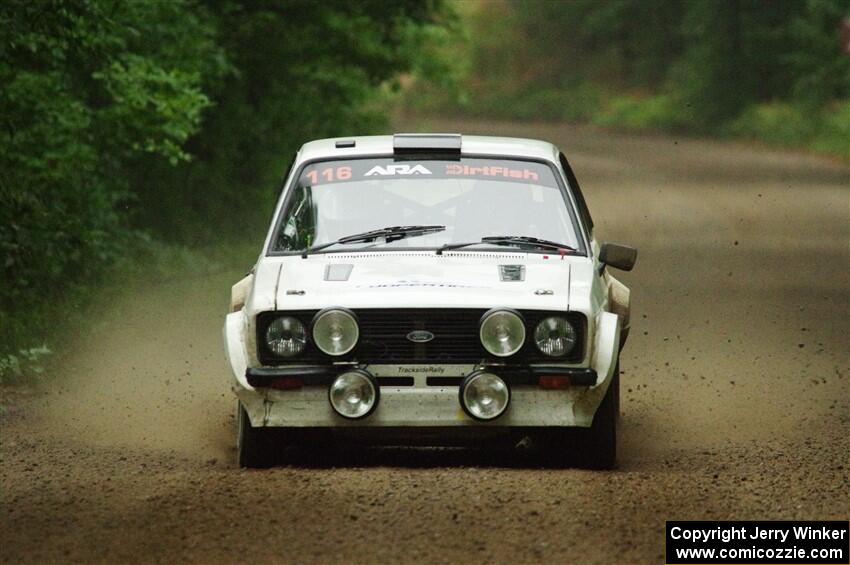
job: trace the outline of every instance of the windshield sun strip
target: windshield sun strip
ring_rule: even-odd
[[[590,257],[590,235],[585,231],[585,227],[578,219],[575,199],[561,171],[554,162],[544,159],[529,157],[486,154],[462,154],[460,159],[482,159],[536,163],[548,167],[552,172],[565,203],[570,220],[577,237],[579,248],[570,255]],[[268,236],[268,243],[265,249],[265,256],[274,257],[300,256],[304,250],[292,250],[282,251],[273,249],[276,236],[279,232],[286,208],[295,192],[295,188],[305,168],[313,164],[341,161],[380,159],[393,159],[393,154],[372,154],[371,155],[347,156],[343,159],[338,157],[323,157],[306,160],[290,175],[275,213],[273,225]],[[359,249],[360,252],[391,251],[436,251],[440,246],[433,247],[410,247],[394,249],[383,247],[379,249]],[[552,251],[505,249],[494,248],[487,251],[517,252],[552,255]],[[335,253],[346,252],[342,249],[323,250],[315,254]],[[421,161],[441,161],[446,160],[441,157],[432,159],[421,159]]]

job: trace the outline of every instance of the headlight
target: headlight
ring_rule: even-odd
[[[351,351],[357,344],[359,337],[359,330],[357,322],[352,314],[346,311],[338,309],[329,309],[318,313],[313,323],[313,339],[317,347],[323,352],[329,355],[336,356],[343,355]]]
[[[534,332],[534,340],[537,347],[541,352],[549,356],[556,357],[562,357],[568,354],[575,347],[577,340],[577,334],[575,329],[567,319],[553,316],[545,318],[538,323]]]
[[[484,348],[493,355],[500,357],[506,357],[514,354],[521,349],[525,341],[526,333],[524,322],[518,314],[508,310],[497,310],[486,313],[480,325],[480,339]]]
[[[329,390],[329,399],[332,406],[337,413],[345,418],[354,419],[362,418],[370,414],[377,405],[379,398],[379,388],[373,376],[364,370],[356,369],[340,374],[332,383]]]
[[[474,372],[465,378],[460,387],[460,401],[463,409],[470,416],[479,420],[492,420],[501,415],[506,409],[510,400],[510,390],[507,384],[495,374],[483,372]]]
[[[267,346],[272,353],[278,356],[287,357],[291,357],[300,353],[305,349],[307,335],[304,325],[296,318],[286,316],[277,318],[270,323],[265,334]]]

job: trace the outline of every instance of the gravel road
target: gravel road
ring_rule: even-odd
[[[30,394],[8,389],[0,436],[0,562],[68,562],[531,563],[663,563],[665,519],[848,519],[850,512],[850,177],[846,163],[798,153],[682,138],[617,134],[567,125],[434,122],[421,128],[544,138],[560,144],[571,158],[595,216],[598,237],[639,246],[638,268],[622,278],[633,291],[633,331],[622,359],[622,445],[620,469],[612,472],[539,468],[522,453],[445,450],[346,450],[317,458],[307,453],[293,465],[265,471],[242,471],[234,467],[234,403],[227,384],[219,331],[230,286],[254,257],[224,273],[138,288],[128,295],[99,298],[99,316],[67,336],[73,352],[56,363],[46,391]]]

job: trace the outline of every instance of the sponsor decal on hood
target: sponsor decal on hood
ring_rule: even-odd
[[[402,280],[395,282],[390,282],[376,283],[365,285],[357,285],[357,288],[403,288],[407,287],[412,288],[453,288],[476,289],[485,289],[490,287],[460,283],[437,281],[431,281]]]

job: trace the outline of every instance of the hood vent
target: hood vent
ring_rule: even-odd
[[[353,269],[353,265],[349,264],[328,264],[325,269],[325,273],[324,280],[327,281],[349,281],[348,280]]]
[[[499,270],[500,280],[503,282],[508,282],[525,281],[525,265],[500,265]]]

